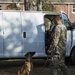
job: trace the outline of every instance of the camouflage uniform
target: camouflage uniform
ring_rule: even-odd
[[[58,25],[56,26],[54,36],[52,42],[50,46],[51,54],[50,68],[50,75],[57,75],[57,70],[60,68],[64,75],[69,75],[69,72],[67,67],[64,63],[64,61],[66,50],[66,34],[67,36],[66,32],[67,32],[65,25],[61,24],[62,25]]]

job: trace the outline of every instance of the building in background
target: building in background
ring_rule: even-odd
[[[52,3],[55,8],[56,13],[57,12],[64,11],[68,16],[71,22],[75,22],[75,2],[62,2],[64,3],[60,2],[51,2],[51,5]]]
[[[55,7],[54,11],[56,11],[56,12],[64,11],[68,16],[70,18],[70,21],[75,22],[75,19],[74,18],[75,18],[75,0],[66,0],[66,1],[65,0],[45,0],[45,1],[49,1],[49,2],[47,2],[48,5],[51,5]],[[0,0],[0,10],[25,10],[25,6],[24,5],[25,4],[24,1],[28,1],[28,0]],[[36,1],[36,0],[29,0],[29,1]],[[44,0],[42,0],[43,2]],[[18,1],[20,1],[19,3]],[[38,0],[41,1],[41,0]],[[18,3],[17,2],[18,2]]]

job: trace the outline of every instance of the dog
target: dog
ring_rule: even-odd
[[[23,66],[22,66],[20,70],[18,70],[18,75],[30,75],[31,69],[32,71],[33,63],[31,62],[32,56],[36,53],[34,52],[28,52],[25,56],[25,62]]]

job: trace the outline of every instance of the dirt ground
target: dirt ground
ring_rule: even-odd
[[[17,75],[17,71],[20,69],[24,62],[25,61],[14,61],[8,60],[10,61],[0,61],[0,75]],[[44,60],[35,60],[34,62],[33,60],[34,67],[31,73],[31,75],[50,75],[49,70],[50,66],[49,68],[49,61],[45,67],[42,66],[44,65],[46,61]],[[69,63],[70,64],[66,63],[71,73],[71,75],[75,75],[75,66]],[[59,74],[57,75],[63,75],[59,69]],[[68,62],[69,62],[69,61],[68,60]]]

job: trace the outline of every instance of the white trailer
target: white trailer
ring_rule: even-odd
[[[45,35],[46,27],[45,29],[44,19],[45,17],[49,19],[51,22],[51,20],[53,17],[53,16],[57,15],[61,15],[62,19],[62,22],[66,25],[67,29],[67,39],[66,52],[66,56],[69,56],[67,57],[71,56],[73,62],[75,63],[75,34],[74,36],[75,31],[74,30],[75,28],[73,26],[75,25],[71,26],[72,22],[71,24],[66,14],[64,13],[48,12],[34,11],[36,12],[32,11],[0,11],[0,58],[15,58],[24,57],[24,56],[27,52],[31,52],[35,51],[36,52],[34,56],[35,57],[47,57],[46,50],[45,41],[46,43],[45,38],[46,40]]]

